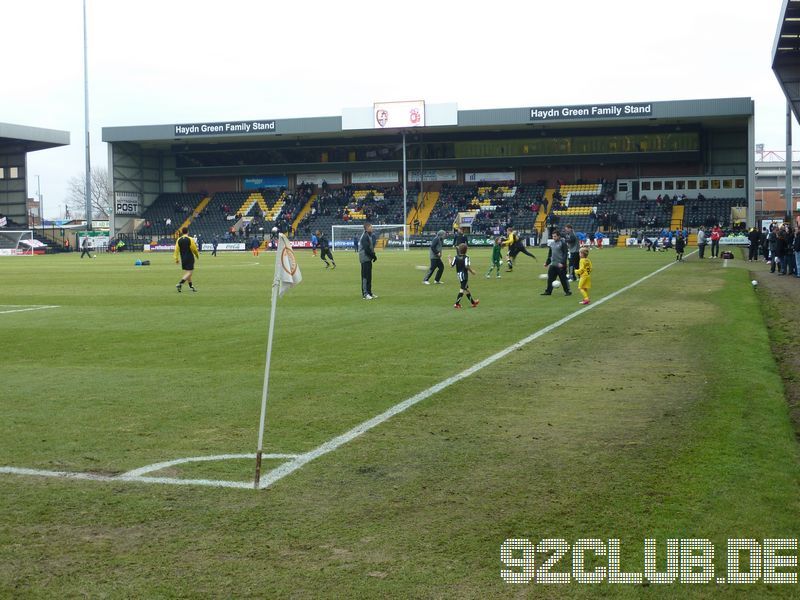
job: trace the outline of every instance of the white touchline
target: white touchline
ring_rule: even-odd
[[[18,309],[10,310],[0,310],[0,314],[4,314],[21,312],[41,310],[55,308],[60,308],[56,305],[45,305],[43,306],[37,306]]]
[[[512,352],[524,346],[584,313],[633,288],[661,272],[677,264],[674,260],[649,274],[595,302],[588,305],[547,326],[493,355],[425,390],[393,406],[384,412],[356,426],[347,432],[288,462],[267,473],[261,478],[260,489],[266,488],[312,461],[340,447],[405,410],[502,359]]]

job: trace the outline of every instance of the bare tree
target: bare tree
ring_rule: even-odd
[[[112,207],[111,186],[106,168],[96,167],[91,170],[91,202],[93,219],[106,219],[111,213]],[[69,181],[69,189],[66,204],[72,218],[85,218],[86,201],[85,196],[85,175],[71,177]]]

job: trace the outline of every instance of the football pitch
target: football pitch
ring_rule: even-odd
[[[351,252],[337,252],[335,271],[304,250],[297,254],[304,281],[278,301],[266,424],[262,489],[252,489],[274,260],[271,253],[202,255],[194,275],[198,293],[174,289],[180,273],[170,254],[18,257],[0,259],[0,596],[177,597],[586,597],[598,594],[639,598],[644,584],[540,584],[539,572],[526,583],[507,583],[501,572],[526,573],[518,549],[504,564],[500,547],[511,538],[537,545],[536,569],[544,568],[543,540],[600,540],[605,552],[620,539],[622,571],[644,572],[644,539],[656,539],[659,571],[667,571],[667,539],[704,539],[714,546],[715,575],[728,575],[725,549],[728,539],[796,538],[800,527],[800,461],[783,389],[746,261],[687,260],[673,265],[674,254],[615,248],[593,251],[592,305],[579,306],[580,294],[542,296],[545,250],[537,249],[538,262],[521,255],[513,272],[486,279],[490,250],[472,249],[471,289],[481,305],[455,310],[456,273],[446,268],[442,285],[422,285],[428,251],[383,251],[374,267],[374,301],[361,300],[358,258]],[[796,595],[796,585],[722,583],[716,576],[706,585],[650,585],[648,592],[657,596]],[[547,569],[573,575],[575,547]],[[586,553],[586,571],[610,562],[599,550]],[[134,267],[135,258],[150,258],[151,266]]]

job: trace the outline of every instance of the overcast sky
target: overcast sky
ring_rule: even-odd
[[[89,61],[90,125],[93,165],[107,166],[107,146],[101,142],[101,127],[115,126],[340,115],[344,107],[370,106],[374,101],[421,99],[431,103],[456,102],[460,109],[474,109],[751,96],[756,106],[756,141],[774,150],[785,146],[785,100],[771,70],[771,52],[782,2],[778,0],[673,0],[665,4],[638,0],[577,0],[558,2],[457,2],[405,1],[269,2],[261,0],[87,0]],[[29,196],[34,196],[39,174],[47,218],[62,215],[68,180],[84,169],[83,43],[82,0],[2,0],[0,122],[71,131],[71,146],[29,154]]]

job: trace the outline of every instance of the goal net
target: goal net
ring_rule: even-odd
[[[404,249],[407,231],[407,227],[402,224],[389,224],[381,225],[373,224],[373,233],[376,249]],[[357,250],[358,241],[363,233],[364,229],[363,223],[354,225],[331,225],[331,244],[333,249],[346,250]]]
[[[22,230],[18,231],[12,230],[0,229],[0,256],[32,256],[34,253],[34,249],[37,244],[33,237],[33,230]]]

